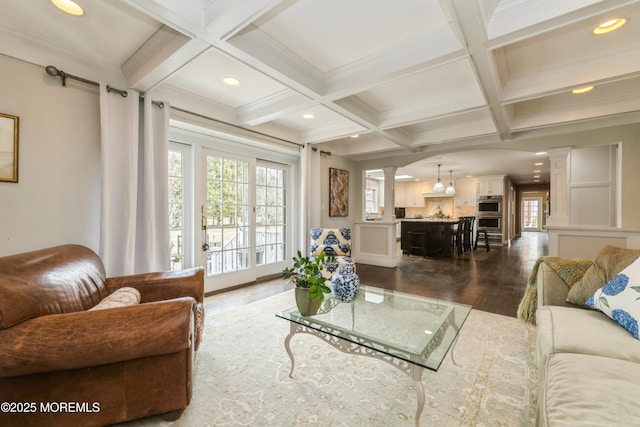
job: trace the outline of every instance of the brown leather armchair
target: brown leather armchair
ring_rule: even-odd
[[[161,413],[177,411],[186,408],[191,399],[194,364],[204,325],[204,295],[203,270],[199,268],[165,273],[154,273],[107,278],[100,258],[90,249],[76,245],[66,245],[0,258],[0,405],[0,426],[29,426],[105,425]],[[140,303],[128,306],[89,311],[102,300],[121,287],[132,287],[140,292]]]

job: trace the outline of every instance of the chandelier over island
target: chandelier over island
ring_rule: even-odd
[[[441,192],[445,190],[444,184],[441,182],[440,173],[440,164],[438,164],[438,176],[437,181],[434,186],[433,191],[436,192]]]
[[[446,188],[445,193],[445,194],[450,195],[455,195],[456,192],[452,182],[452,170],[450,170],[450,179],[449,186]]]

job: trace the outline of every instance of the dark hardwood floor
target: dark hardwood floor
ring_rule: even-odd
[[[395,268],[390,268],[358,264],[357,271],[362,284],[467,304],[479,310],[515,317],[518,305],[523,295],[529,273],[538,257],[548,254],[547,233],[527,232],[507,246],[493,248],[488,252],[479,246],[476,252],[466,252],[461,257],[443,258],[424,258],[416,256],[399,255],[399,265]],[[207,297],[205,303],[207,314],[220,312],[264,298],[292,288],[292,285],[285,283],[279,278],[212,295]]]

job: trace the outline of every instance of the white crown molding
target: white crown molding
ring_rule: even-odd
[[[487,34],[489,40],[493,40],[539,24],[567,14],[594,4],[601,3],[601,0],[565,0],[561,1],[553,0],[502,0],[497,6],[488,23]]]
[[[385,83],[468,57],[468,53],[453,34],[445,40],[432,33],[422,33],[405,42],[360,59],[330,72],[323,77],[327,89],[325,96],[332,99],[343,98]]]
[[[227,40],[234,36],[263,15],[279,4],[282,0],[254,0],[250,2],[233,0],[211,0],[204,3],[204,25],[209,34],[221,40]]]
[[[360,120],[360,123],[369,128],[374,128],[378,126],[380,122],[380,118],[378,112],[374,110],[367,104],[363,102],[357,97],[351,97],[343,99],[337,101],[333,104],[340,109],[342,114],[354,120]]]
[[[515,8],[508,13],[504,12],[500,20],[508,24],[497,24],[504,27],[511,26],[516,22],[520,22],[519,27],[508,31],[503,29],[499,35],[490,36],[487,45],[487,49],[495,49],[519,42],[552,31],[557,30],[570,24],[582,21],[638,3],[638,0],[588,0],[582,8],[575,8],[571,4],[582,0],[573,0],[560,2],[553,0],[524,0],[534,3],[550,3],[543,5],[537,5],[541,9],[545,7],[549,9],[532,13],[540,14],[546,18],[536,20],[529,15],[525,8]],[[571,9],[560,13],[556,7],[563,9]],[[517,17],[508,15],[509,13],[520,15]]]
[[[614,97],[602,100],[585,101],[578,103],[563,106],[552,109],[547,109],[543,112],[534,112],[523,114],[515,114],[512,118],[512,132],[518,132],[543,127],[576,122],[586,121],[621,115],[636,113],[639,109],[638,102],[638,93],[632,93],[626,95]]]
[[[196,38],[199,34],[203,32],[204,24],[204,11],[202,1],[198,0],[120,0],[133,6],[146,15],[162,23],[191,38]]]
[[[301,94],[290,89],[285,89],[276,93],[241,107],[237,110],[239,119],[242,123],[253,126],[265,123],[266,122],[276,120],[289,114],[317,105],[317,102]]]
[[[144,91],[150,90],[160,84],[183,66],[210,48],[209,44],[199,40],[193,40],[168,27],[164,26],[145,43],[123,64],[122,69],[130,85]]]
[[[327,141],[356,134],[365,130],[362,126],[352,122],[344,121],[345,122],[335,123],[327,126],[316,128],[302,132],[301,135],[304,142],[309,143],[318,143]]]
[[[498,132],[491,120],[478,118],[474,120],[470,120],[454,125],[449,125],[442,127],[435,127],[425,132],[422,132],[414,136],[415,140],[413,146],[417,146],[442,142],[447,141],[462,140],[479,136],[494,135],[499,136]]]
[[[65,72],[97,82],[104,81],[116,87],[126,87],[126,81],[119,67],[114,66],[104,58],[88,53],[51,46],[49,41],[33,37],[19,30],[3,26],[0,30],[0,53],[24,61],[43,66],[52,65]]]
[[[478,108],[483,108],[487,106],[483,97],[477,98],[475,93],[471,94],[471,90],[465,90],[459,87],[459,90],[450,92],[446,95],[422,100],[421,102],[377,113],[380,119],[379,126],[382,128],[389,128],[427,121],[444,116],[448,116],[454,113],[465,113],[469,110],[474,110]]]
[[[227,46],[221,45],[221,49],[236,58],[273,77],[280,82],[305,95],[315,99],[325,92],[322,73],[312,65],[290,51],[276,41],[254,26],[250,26],[242,32],[229,40],[227,44],[244,53],[244,55],[239,55]]]
[[[510,78],[503,87],[503,103],[513,103],[561,92],[589,83],[605,83],[626,78],[634,78],[640,75],[640,51],[640,47],[636,46],[609,56],[606,67],[602,66],[602,60],[598,58],[593,58],[567,65],[557,69],[545,69],[533,70],[530,74]],[[589,73],[589,80],[584,79],[586,69]]]

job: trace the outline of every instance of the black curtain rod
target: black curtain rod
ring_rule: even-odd
[[[301,144],[254,130],[231,123],[210,117],[197,113],[172,106],[171,109],[202,118],[243,130],[268,138],[277,140],[303,148],[306,146]],[[66,79],[69,78],[94,86],[99,86],[99,83],[73,75],[64,72],[51,65],[45,67],[46,73],[51,76],[56,77],[60,77],[62,81],[62,86],[66,86]],[[107,85],[106,89],[109,92],[114,92],[119,94],[123,97],[127,97],[128,95],[127,91],[125,91],[113,88]],[[152,103],[162,108],[164,107],[164,103],[156,101],[152,101]]]
[[[66,79],[68,78],[72,79],[94,86],[98,87],[99,83],[80,77],[70,74],[58,69],[55,66],[49,65],[45,67],[46,73],[51,76],[61,78],[62,86],[66,86]],[[125,90],[116,89],[108,85],[106,86],[107,92],[114,92],[121,95],[123,97],[127,97],[129,93]],[[164,102],[152,101],[153,104],[161,108],[164,108]],[[141,97],[145,97],[142,94]]]

